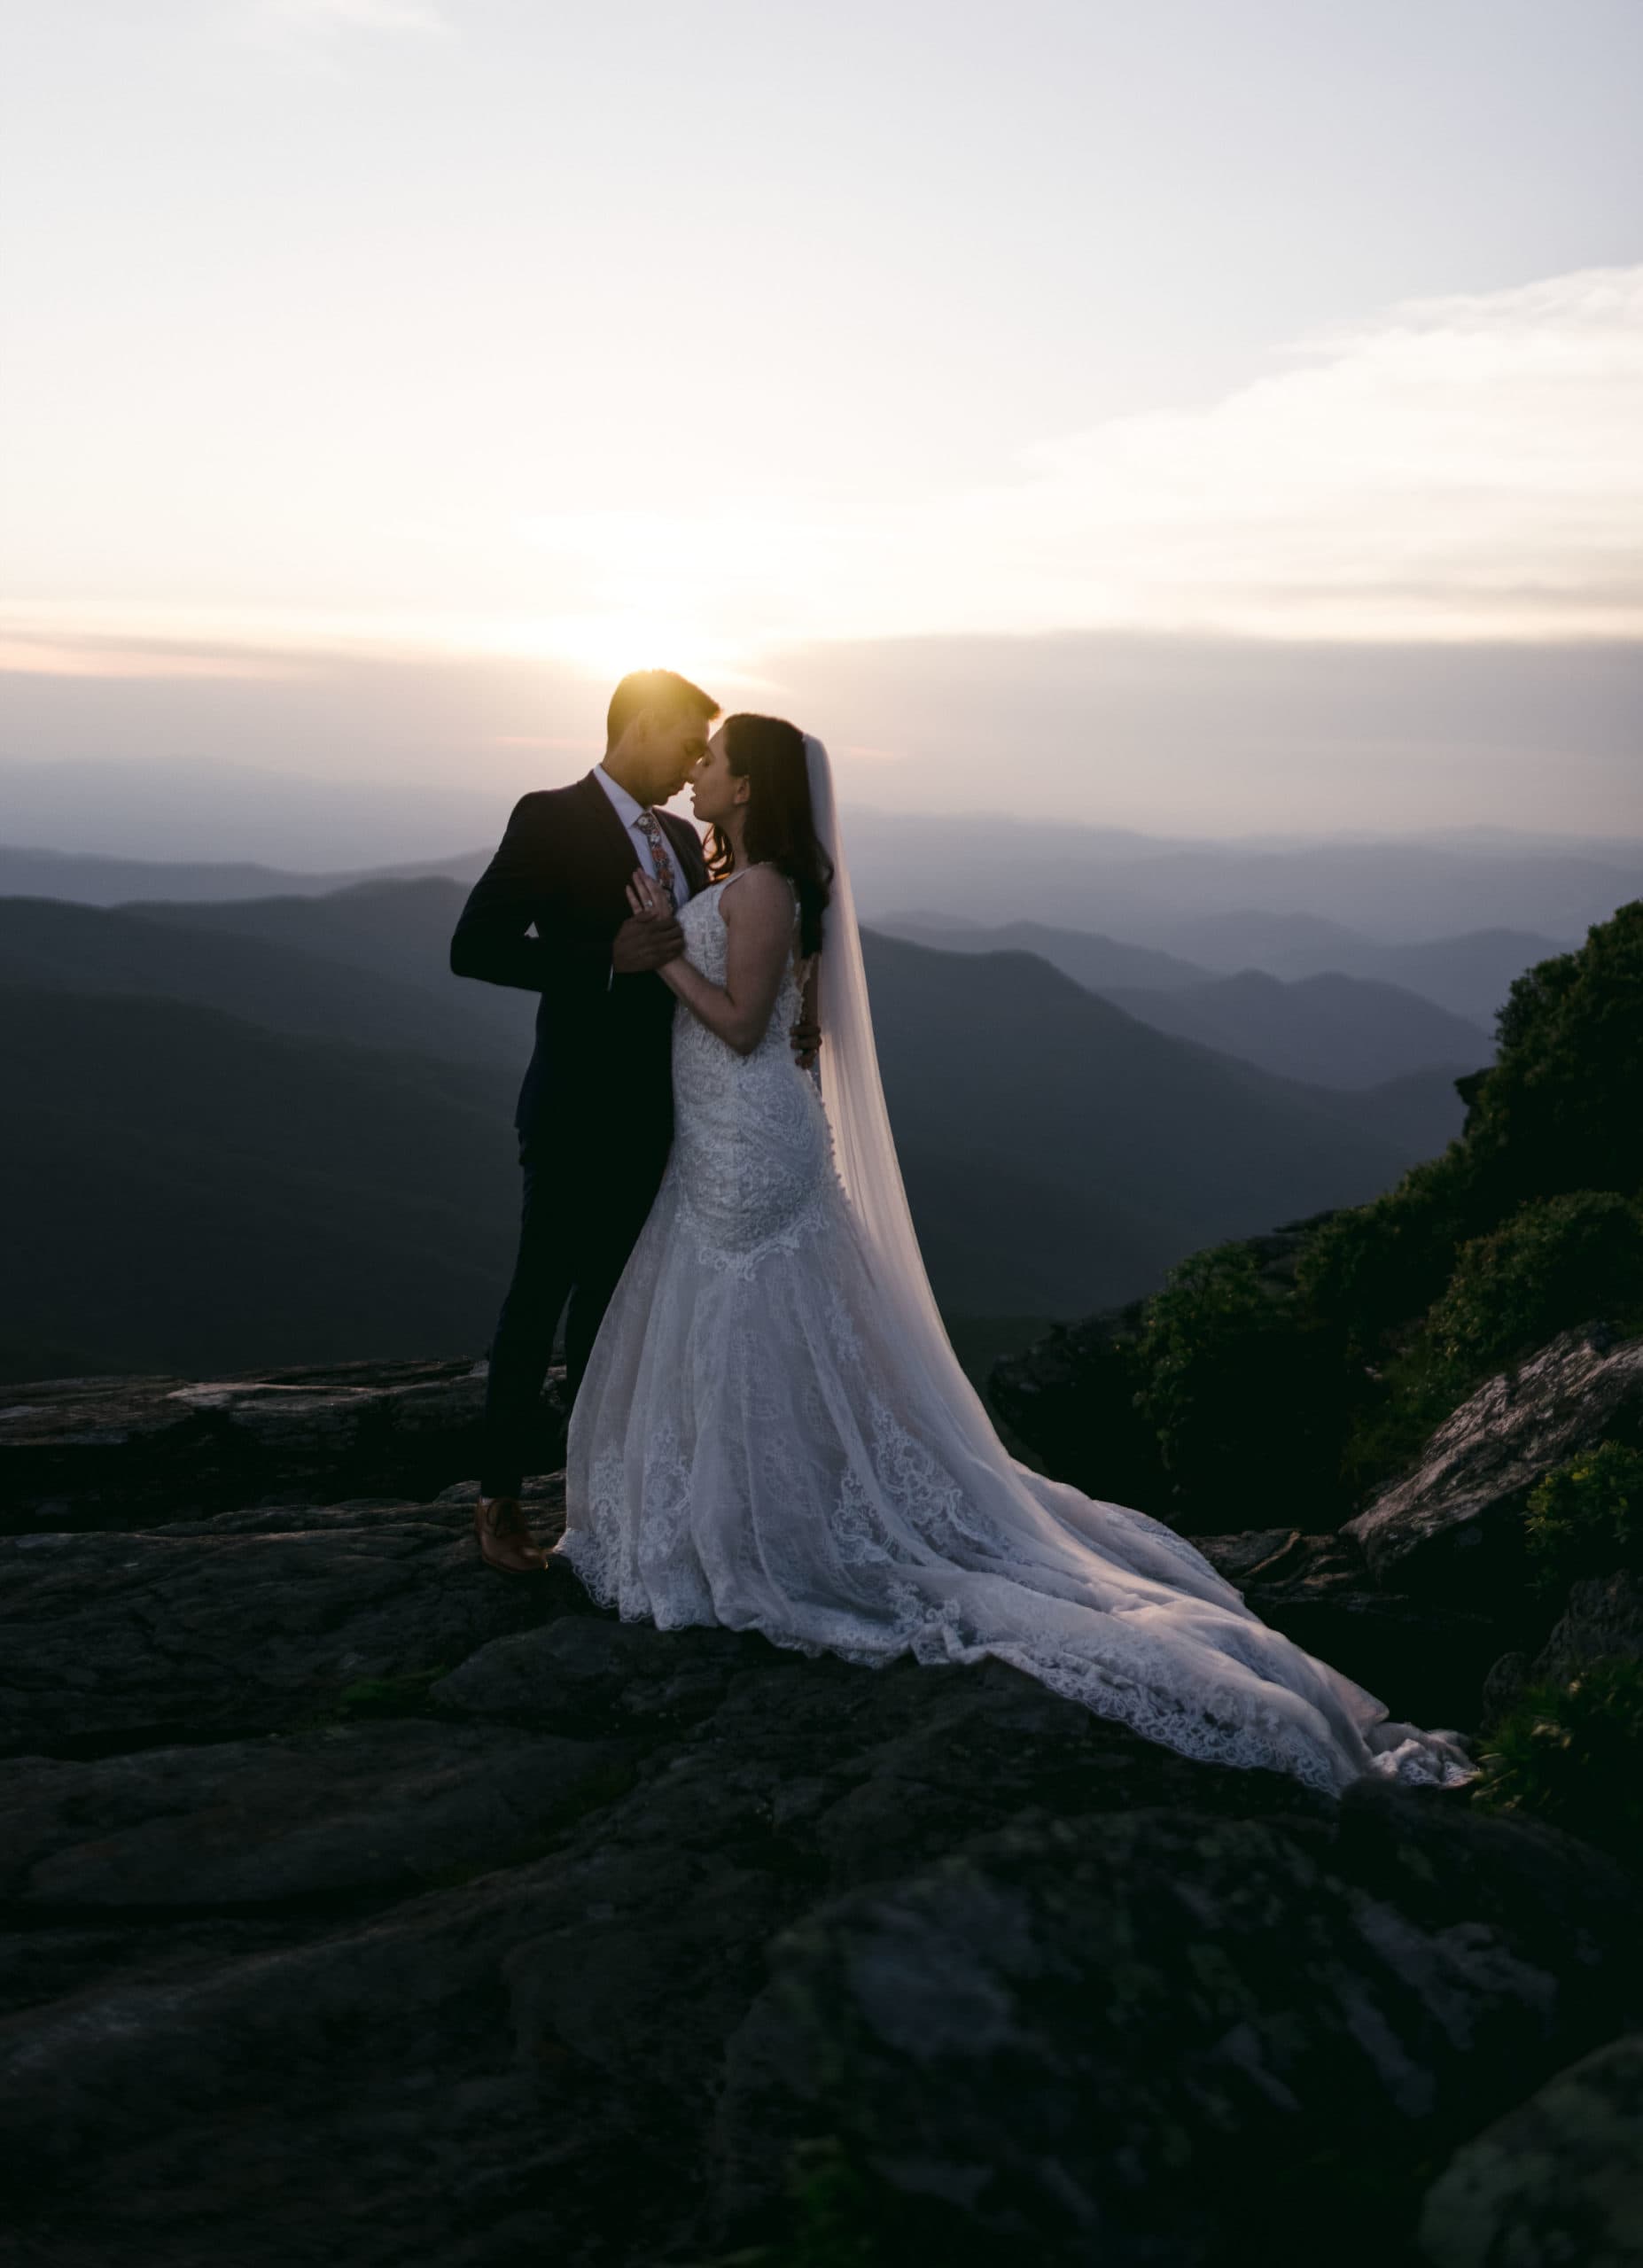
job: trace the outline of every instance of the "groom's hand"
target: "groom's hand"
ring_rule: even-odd
[[[618,975],[652,972],[682,954],[684,948],[683,932],[676,919],[653,916],[634,916],[626,920],[615,934],[611,949],[612,968]]]
[[[790,1040],[801,1070],[808,1071],[814,1068],[818,1057],[822,1043],[822,1034],[819,1022],[800,1018],[790,1029]]]

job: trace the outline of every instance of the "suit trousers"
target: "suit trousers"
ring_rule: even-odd
[[[487,1497],[518,1495],[526,1472],[543,1471],[548,1441],[541,1394],[561,1315],[565,1316],[567,1394],[573,1401],[604,1314],[658,1190],[667,1157],[667,1140],[623,1130],[594,1153],[588,1143],[528,1128],[521,1131],[522,1209],[518,1256],[491,1344],[480,1479]]]

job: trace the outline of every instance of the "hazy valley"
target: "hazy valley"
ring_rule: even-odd
[[[483,1348],[508,1261],[516,1201],[511,1099],[530,1046],[532,998],[450,977],[446,946],[479,854],[442,861],[445,870],[306,877],[250,866],[156,865],[0,850],[0,1012],[14,1074],[0,1107],[0,1159],[31,1199],[17,1226],[1,1361],[11,1377],[153,1365],[194,1369]],[[1295,902],[1339,886],[1342,846],[1190,853],[1094,835],[1087,904],[1101,914],[1152,893],[1131,935],[1020,917],[989,925],[950,908],[887,916],[867,946],[887,1093],[931,1276],[967,1358],[979,1364],[1041,1320],[1155,1290],[1170,1266],[1200,1247],[1377,1193],[1460,1130],[1455,1080],[1491,1060],[1492,1014],[1518,971],[1565,940],[1499,920],[1521,896],[1539,911],[1624,888],[1624,872],[1591,859],[1382,845],[1382,934],[1357,933]],[[1399,936],[1400,910],[1460,868],[1465,906],[1493,925],[1468,934]],[[1049,850],[1004,846],[990,890],[1035,905]],[[946,887],[977,905],[985,830],[952,821]],[[1215,898],[1260,882],[1273,903],[1215,913]],[[1347,846],[1359,892],[1374,846]],[[866,826],[870,876],[884,828]],[[1181,911],[1193,889],[1210,910]]]

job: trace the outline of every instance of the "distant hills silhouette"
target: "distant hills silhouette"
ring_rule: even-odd
[[[1169,845],[1111,832],[867,814],[860,828],[868,897],[893,874],[904,905],[913,874],[927,911],[892,916],[866,945],[887,1092],[931,1277],[971,1360],[1018,1334],[1023,1318],[1075,1313],[1155,1287],[1170,1263],[1205,1244],[1376,1192],[1459,1130],[1454,1076],[1489,1060],[1493,1015],[1515,975],[1631,890],[1630,852],[1480,844]],[[415,867],[328,875],[0,850],[0,1033],[11,1076],[0,1090],[0,1163],[20,1202],[0,1370],[13,1379],[76,1368],[238,1366],[484,1346],[510,1255],[517,1199],[510,1106],[529,1050],[533,998],[451,978],[448,940],[482,850]]]
[[[0,1097],[0,1163],[29,1202],[11,1259],[6,1371],[27,1376],[34,1348],[51,1349],[51,1367],[219,1367],[484,1345],[510,1258],[517,1192],[509,1119],[528,1045],[533,998],[452,979],[445,953],[464,886],[436,876],[364,882],[330,896],[96,907],[43,898],[0,900],[0,1033],[13,1075]],[[1027,952],[963,954],[869,936],[869,977],[891,1107],[931,1278],[951,1313],[982,1317],[1070,1313],[1154,1285],[1168,1264],[1201,1244],[1387,1187],[1459,1113],[1444,1068],[1348,1093],[1293,1081],[1147,1024]]]
[[[1253,1067],[1154,1030],[1026,953],[966,958],[869,933],[866,958],[886,1096],[937,1293],[954,1307],[985,1311],[1063,1310],[1073,1282],[1101,1282],[1100,1298],[1118,1299],[1196,1247],[1233,1232],[1219,1224],[1235,1216],[1261,1223],[1351,1200],[1392,1182],[1425,1146],[1411,1144],[1398,1107],[1385,1115],[1374,1092],[1347,1097],[1274,1078]]]
[[[50,900],[0,899],[0,983],[71,992],[145,996],[215,1009],[278,1032],[405,1049],[457,1060],[497,1060],[503,1020],[494,1017],[490,996],[471,1007],[454,983],[441,988],[412,974],[379,970],[364,961],[238,933],[232,925],[167,919],[172,909],[114,910],[74,906]],[[323,906],[327,901],[275,901],[278,905]],[[416,969],[415,954],[401,954],[408,971]]]
[[[1287,975],[1341,967],[1356,938],[1391,945],[1503,928],[1570,944],[1643,890],[1643,845],[1626,842],[1607,849],[1524,838],[1334,840],[1272,843],[1126,838],[1047,819],[979,821],[965,815],[876,813],[851,813],[852,878],[864,918],[877,922],[912,905],[987,927],[1027,918],[1161,950],[1227,974],[1254,964]]]
[[[1405,945],[1500,928],[1569,944],[1643,889],[1643,842],[1573,842],[1477,829],[1460,835],[1288,841],[1178,841],[1055,820],[852,808],[849,816],[851,861],[858,905],[870,922],[916,905],[947,919],[992,927],[1026,919],[1158,949],[1224,975],[1253,966],[1286,976],[1335,970],[1408,982],[1391,968],[1359,967],[1350,958],[1362,946]],[[60,896],[110,905],[137,897],[204,900],[325,893],[367,876],[361,867],[323,874],[189,861],[169,866],[0,845],[0,895]],[[482,842],[417,861],[383,861],[372,873],[394,879],[435,872],[471,882],[489,853]],[[1458,1013],[1487,1019],[1497,1003],[1444,1001]]]
[[[1225,978],[1180,957],[1097,936],[1026,920],[989,928],[915,915],[892,918],[883,926],[891,933],[948,951],[1026,951],[1046,959],[1078,983],[1157,1028],[1240,1055],[1282,1076],[1337,1086],[1368,1086],[1437,1063],[1468,1071],[1489,1060],[1493,1039],[1483,1021],[1442,1007],[1420,986],[1328,971],[1284,980],[1251,965]],[[1445,956],[1430,948],[1432,967],[1440,973],[1467,972],[1474,996],[1499,1004],[1521,969],[1560,949],[1554,941],[1496,933],[1485,941],[1449,941],[1469,950]]]
[[[50,1350],[51,1371],[182,1370],[197,1378],[261,1363],[483,1346],[511,1253],[510,1077],[497,1067],[463,1065],[387,1048],[288,1035],[192,1002],[105,993],[98,997],[0,985],[0,1042],[10,1073],[0,1096],[0,1173],[19,1200],[9,1210],[4,1362],[11,1378],[33,1376],[32,1349]]]

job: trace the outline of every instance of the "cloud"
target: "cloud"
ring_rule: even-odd
[[[744,652],[785,640],[1116,628],[1379,640],[1643,635],[1643,268],[1585,271],[1497,293],[1406,304],[1377,321],[1289,348],[1273,373],[1206,408],[1113,419],[1025,452],[1014,480],[838,524],[798,502],[715,517],[589,513],[534,521],[528,540],[563,563],[590,610],[549,625],[563,651],[592,650],[651,620],[689,625],[707,638],[735,624]]]
[[[267,652],[199,649],[178,644],[116,641],[73,634],[57,639],[11,635],[0,621],[0,676],[36,676],[63,679],[178,680],[218,679],[265,680],[289,673],[294,664],[280,661]]]
[[[1198,407],[1109,419],[1023,450],[1005,479],[916,492],[867,468],[850,493],[811,468],[799,433],[774,455],[750,446],[743,488],[706,502],[687,447],[666,478],[610,460],[607,509],[546,511],[528,466],[543,450],[534,426],[500,418],[471,460],[459,439],[430,472],[420,417],[374,451],[362,409],[324,413],[331,458],[309,457],[310,429],[271,406],[208,447],[128,451],[122,425],[107,447],[112,501],[79,475],[78,430],[64,414],[33,478],[33,518],[13,509],[5,540],[12,586],[53,580],[37,563],[123,555],[150,582],[121,602],[66,597],[6,604],[0,629],[49,646],[91,634],[122,645],[483,655],[572,664],[601,681],[639,662],[689,656],[692,672],[746,703],[775,655],[826,641],[1110,632],[1392,644],[1643,639],[1643,266],[1571,273],[1508,291],[1414,303],[1282,351],[1253,383]],[[285,21],[385,23],[423,12],[394,0],[283,0]],[[569,429],[597,458],[612,436]],[[243,565],[248,530],[254,543],[256,601]],[[230,477],[202,485],[199,468],[222,462]]]
[[[326,43],[343,34],[354,33],[444,36],[452,27],[434,0],[254,0],[253,31],[265,41],[291,45]]]
[[[1406,304],[1381,322],[1302,344],[1286,358],[1292,366],[1203,411],[1122,418],[1033,451],[1019,486],[967,500],[954,522],[999,547],[1017,566],[1016,605],[1042,622],[1119,621],[1262,632],[1283,629],[1373,635],[1634,634],[1643,626],[1643,268],[1578,272],[1504,292]]]

